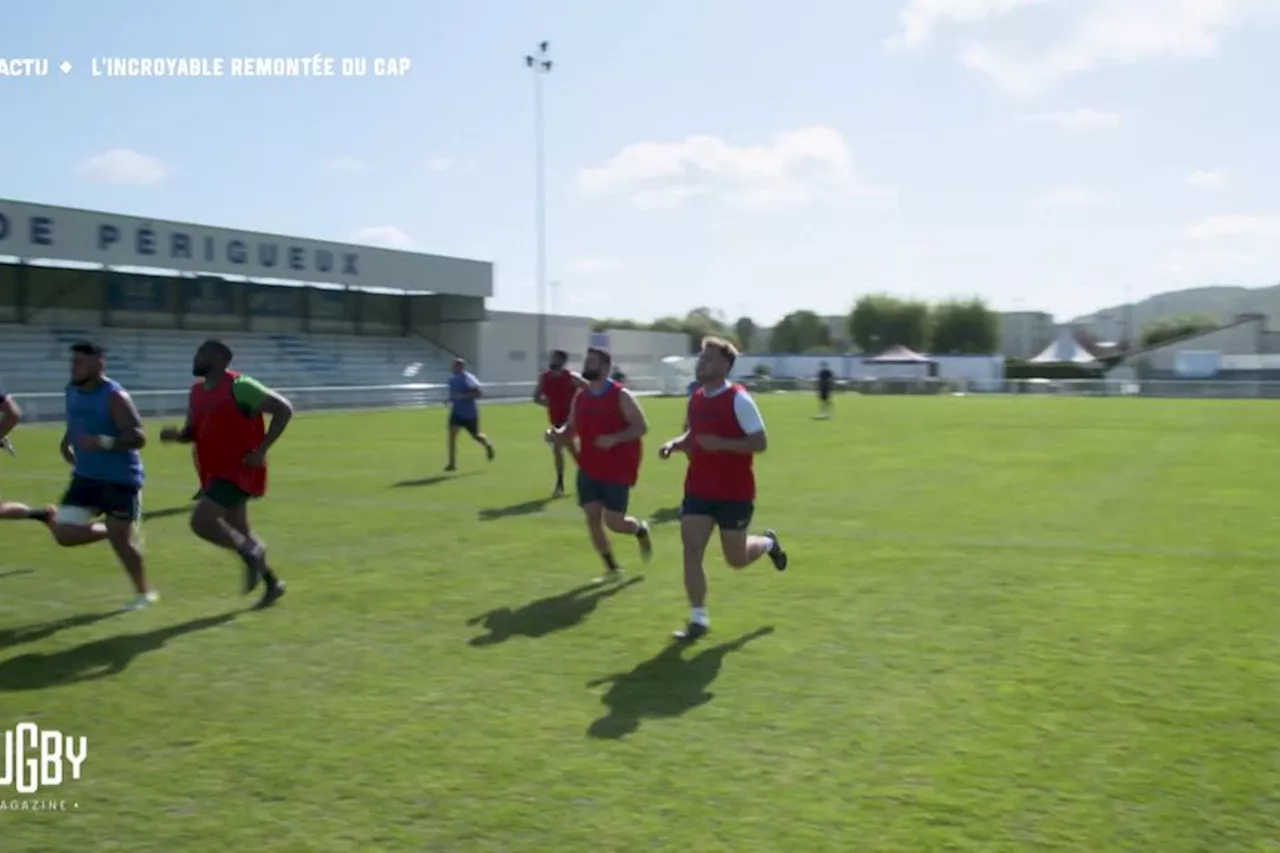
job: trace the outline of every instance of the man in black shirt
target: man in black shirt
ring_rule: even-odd
[[[21,420],[21,411],[14,399],[0,391],[0,449],[12,456],[16,454],[8,436]],[[34,509],[24,504],[0,500],[0,519],[35,520],[48,523],[52,516],[51,509]]]
[[[821,418],[831,418],[831,398],[834,382],[834,375],[826,362],[822,362],[817,377],[817,384]]]

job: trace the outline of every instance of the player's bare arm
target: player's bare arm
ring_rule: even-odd
[[[113,438],[101,436],[83,436],[78,443],[85,449],[108,450],[125,452],[142,449],[147,444],[141,417],[131,398],[123,392],[117,392],[110,397],[108,405],[111,417],[118,430],[118,435]]]
[[[624,389],[619,392],[619,404],[622,415],[627,424],[627,428],[609,437],[612,444],[619,444],[637,440],[647,434],[648,428],[647,420],[633,393]]]
[[[660,447],[659,452],[660,458],[667,459],[674,453],[686,452],[690,443],[690,432],[686,430],[683,434],[667,442]]]
[[[768,443],[766,432],[761,431],[739,439],[732,439],[709,435],[701,436],[699,440],[702,448],[709,451],[750,455],[766,452]]]
[[[12,396],[6,396],[0,404],[0,442],[6,441],[8,436],[21,420],[22,414],[21,410]]]
[[[540,377],[536,385],[532,399],[535,404],[545,407],[549,406],[549,401],[544,392],[545,377]]]
[[[188,410],[184,424],[181,428],[177,428],[169,426],[162,429],[160,435],[160,441],[167,443],[177,443],[188,444],[194,442],[194,432],[192,422],[191,412]]]
[[[292,404],[288,399],[274,391],[269,391],[260,408],[261,413],[270,417],[269,424],[263,441],[257,451],[257,455],[265,455],[270,448],[278,441],[291,421],[294,411]]]
[[[571,441],[576,434],[576,398],[571,403],[568,417],[562,426],[549,428],[546,433],[549,440],[559,444],[566,444]]]

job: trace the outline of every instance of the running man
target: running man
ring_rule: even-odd
[[[466,361],[457,357],[453,363],[451,376],[448,381],[448,387],[450,404],[448,426],[448,463],[444,471],[451,472],[456,471],[457,438],[460,430],[464,430],[478,443],[484,447],[489,461],[494,461],[495,451],[493,444],[479,428],[479,398],[483,396],[482,387],[477,378],[466,369]]]
[[[574,398],[580,388],[586,385],[584,378],[565,368],[569,354],[563,350],[554,350],[548,368],[541,374],[533,398],[535,403],[547,409],[551,430],[558,430],[567,423]],[[565,490],[564,483],[565,451],[576,458],[576,451],[573,442],[552,442],[556,480],[552,494],[553,498],[563,497]]]
[[[237,553],[244,565],[244,592],[249,595],[263,582],[266,588],[257,606],[262,609],[273,604],[285,593],[285,585],[268,565],[266,546],[251,530],[248,514],[248,501],[267,494],[267,455],[289,425],[294,410],[287,399],[245,375],[229,369],[234,355],[226,344],[218,340],[206,340],[198,349],[193,360],[192,374],[200,379],[191,388],[186,422],[182,428],[167,427],[161,431],[162,442],[193,443],[200,469],[201,493],[190,522],[193,533],[215,546]],[[265,425],[264,415],[270,415],[270,426]]]
[[[9,436],[22,419],[22,412],[15,399],[0,391],[0,449],[12,456],[16,454]],[[46,508],[34,509],[25,504],[0,500],[0,519],[11,520],[35,520],[47,523],[52,517],[52,511]]]
[[[689,454],[681,516],[685,588],[693,612],[688,626],[674,635],[681,641],[693,641],[708,633],[710,622],[706,601],[708,584],[702,562],[714,528],[719,527],[722,553],[731,567],[742,570],[767,554],[778,572],[787,569],[788,558],[775,531],[769,529],[762,535],[749,535],[756,495],[753,461],[755,455],[766,451],[768,442],[764,422],[755,402],[744,387],[727,380],[738,354],[733,344],[719,338],[706,338],[696,366],[700,386],[689,400],[687,432],[660,447],[659,457],[666,460],[677,451]]]
[[[125,389],[106,375],[106,350],[94,343],[82,340],[71,347],[71,380],[66,389],[66,428],[59,448],[64,459],[74,469],[70,483],[51,519],[51,530],[59,546],[75,547],[107,540],[131,578],[136,595],[125,609],[140,610],[160,600],[158,594],[147,583],[141,540],[141,499],[145,476],[140,450],[146,443],[141,417]]]
[[[831,400],[834,384],[834,374],[826,362],[821,362],[817,377],[817,389],[820,407],[820,418],[830,418],[832,413],[832,405]]]
[[[574,398],[566,424],[546,430],[546,439],[558,446],[571,442],[576,436],[580,443],[578,459],[577,490],[592,541],[606,568],[606,575],[597,581],[604,582],[618,579],[623,574],[613,555],[607,531],[635,537],[643,562],[649,562],[652,548],[648,524],[627,514],[630,490],[636,484],[642,456],[642,437],[647,433],[647,421],[634,395],[610,377],[611,356],[605,349],[588,348],[582,375],[588,385]]]

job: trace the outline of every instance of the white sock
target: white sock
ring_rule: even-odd
[[[708,610],[704,607],[696,607],[692,609],[692,622],[707,627],[710,623]]]
[[[765,549],[765,553],[771,553],[775,548],[777,543],[772,537],[766,536],[762,538],[764,538],[767,544]]]

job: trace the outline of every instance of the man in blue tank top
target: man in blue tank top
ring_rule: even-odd
[[[12,431],[21,420],[22,412],[14,399],[0,391],[0,449],[12,456],[16,455],[9,437]],[[21,520],[36,520],[48,523],[52,513],[47,509],[35,509],[25,504],[0,500],[0,519]]]
[[[55,512],[51,525],[56,542],[68,548],[107,540],[128,572],[137,593],[127,609],[142,609],[159,599],[147,583],[140,539],[141,501],[144,472],[139,450],[146,442],[139,413],[124,388],[105,374],[105,351],[97,344],[80,341],[71,347],[71,381],[66,388],[66,428],[61,445],[62,456],[73,469],[71,482]]]
[[[477,378],[467,370],[465,359],[456,358],[452,367],[452,374],[448,380],[449,403],[448,440],[448,463],[445,470],[451,472],[456,470],[457,438],[459,431],[465,430],[473,439],[484,447],[489,461],[494,460],[495,452],[493,444],[480,429],[478,400],[484,394]]]

